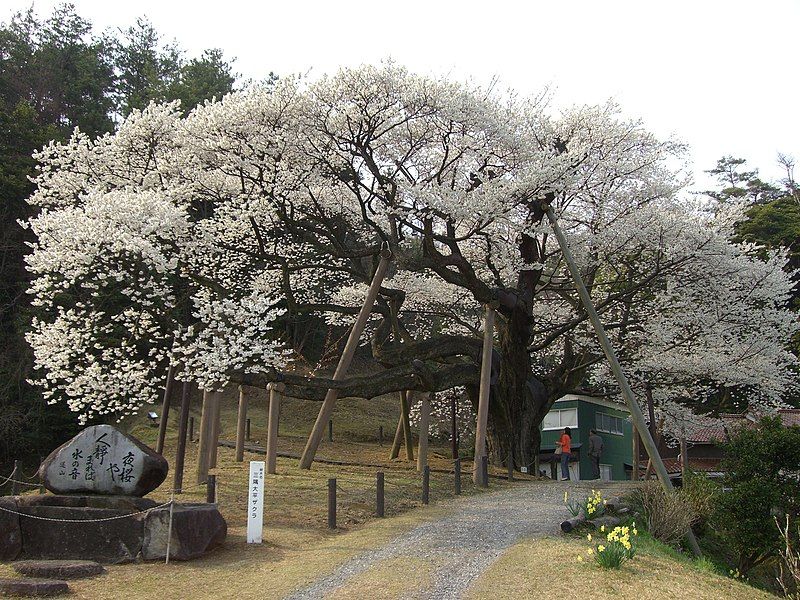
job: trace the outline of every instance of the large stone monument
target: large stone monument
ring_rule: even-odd
[[[41,465],[39,473],[45,486],[53,494],[29,495],[0,498],[0,561],[27,559],[79,559],[115,563],[166,558],[168,539],[171,559],[186,560],[199,556],[224,542],[228,526],[215,504],[174,504],[171,530],[169,526],[170,507],[143,496],[157,488],[167,477],[168,461],[141,442],[106,424],[88,428],[52,452]]]

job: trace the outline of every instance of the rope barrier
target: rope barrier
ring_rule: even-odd
[[[27,482],[19,480],[13,478],[13,473],[9,476],[4,478],[0,486],[2,486],[9,482],[30,487],[38,488],[41,485],[38,483],[34,484]]]
[[[115,516],[96,519],[61,519],[49,517],[44,517],[27,513],[12,510],[0,506],[0,511],[5,512],[19,516],[39,520],[51,522],[70,523],[92,523],[105,522],[122,519],[144,514],[170,506],[173,501],[171,501],[140,511],[123,515],[119,515]]]

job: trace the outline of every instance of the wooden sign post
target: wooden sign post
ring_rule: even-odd
[[[265,461],[250,461],[250,474],[248,482],[248,506],[247,539],[247,544],[262,544],[264,500],[264,485],[265,465]]]

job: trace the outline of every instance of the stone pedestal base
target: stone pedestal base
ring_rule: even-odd
[[[169,507],[149,511],[155,504],[152,500],[131,497],[73,496],[43,496],[5,497],[0,507],[22,513],[21,515],[0,511],[0,560],[7,561],[18,559],[64,559],[91,560],[107,564],[130,562],[140,559],[153,560],[165,558],[169,523]],[[214,504],[174,504],[170,559],[186,560],[198,557],[223,543],[227,533],[226,522]],[[134,514],[144,509],[150,512]]]

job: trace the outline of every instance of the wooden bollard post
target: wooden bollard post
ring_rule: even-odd
[[[188,423],[188,441],[193,443],[194,439],[194,417],[190,415]]]
[[[243,462],[246,427],[246,423],[248,407],[248,399],[243,386],[239,385],[239,402],[237,418],[237,431],[235,453],[235,462]]]
[[[383,427],[384,426],[380,425],[378,434],[379,446],[382,447],[383,445]]]
[[[216,468],[221,428],[221,392],[215,392],[215,402],[214,406],[215,410],[212,425],[212,438],[210,448],[209,468]]]
[[[247,418],[246,422],[246,426],[245,437],[246,441],[250,441],[251,439],[251,419]]]
[[[488,456],[485,455],[481,457],[481,465],[480,469],[481,475],[481,481],[480,485],[483,487],[488,487]]]
[[[433,394],[427,394],[423,396],[420,412],[419,437],[418,444],[417,469],[421,473],[428,464],[429,428],[430,424],[431,402],[431,398]]]
[[[508,481],[513,481],[514,477],[513,472],[514,472],[513,451],[509,450],[507,462],[508,476]]]
[[[377,472],[376,477],[376,513],[378,517],[384,517],[385,511],[385,491],[384,487],[385,483],[384,472]]]
[[[429,503],[430,481],[430,468],[427,464],[423,469],[422,492],[422,503],[427,505]]]
[[[337,487],[335,478],[328,478],[328,513],[327,517],[328,523],[328,528],[334,530],[336,529],[336,510],[337,506],[336,497],[336,489]]]
[[[206,503],[216,503],[216,475],[212,474],[207,475],[207,492]]]
[[[454,480],[455,494],[460,496],[461,492],[461,459],[457,457],[454,461]]]
[[[20,479],[20,475],[19,475],[22,471],[21,466],[19,460],[14,460],[14,467],[11,476],[12,481],[11,494],[14,496],[19,495],[20,487],[18,481]]]
[[[333,442],[333,421],[331,418],[328,423],[328,440],[329,442]]]
[[[278,382],[273,382],[268,384],[269,396],[268,427],[266,449],[267,464],[266,466],[268,474],[276,474],[276,469],[277,446],[278,436],[278,430],[281,400],[282,393],[285,389],[285,384]]]

